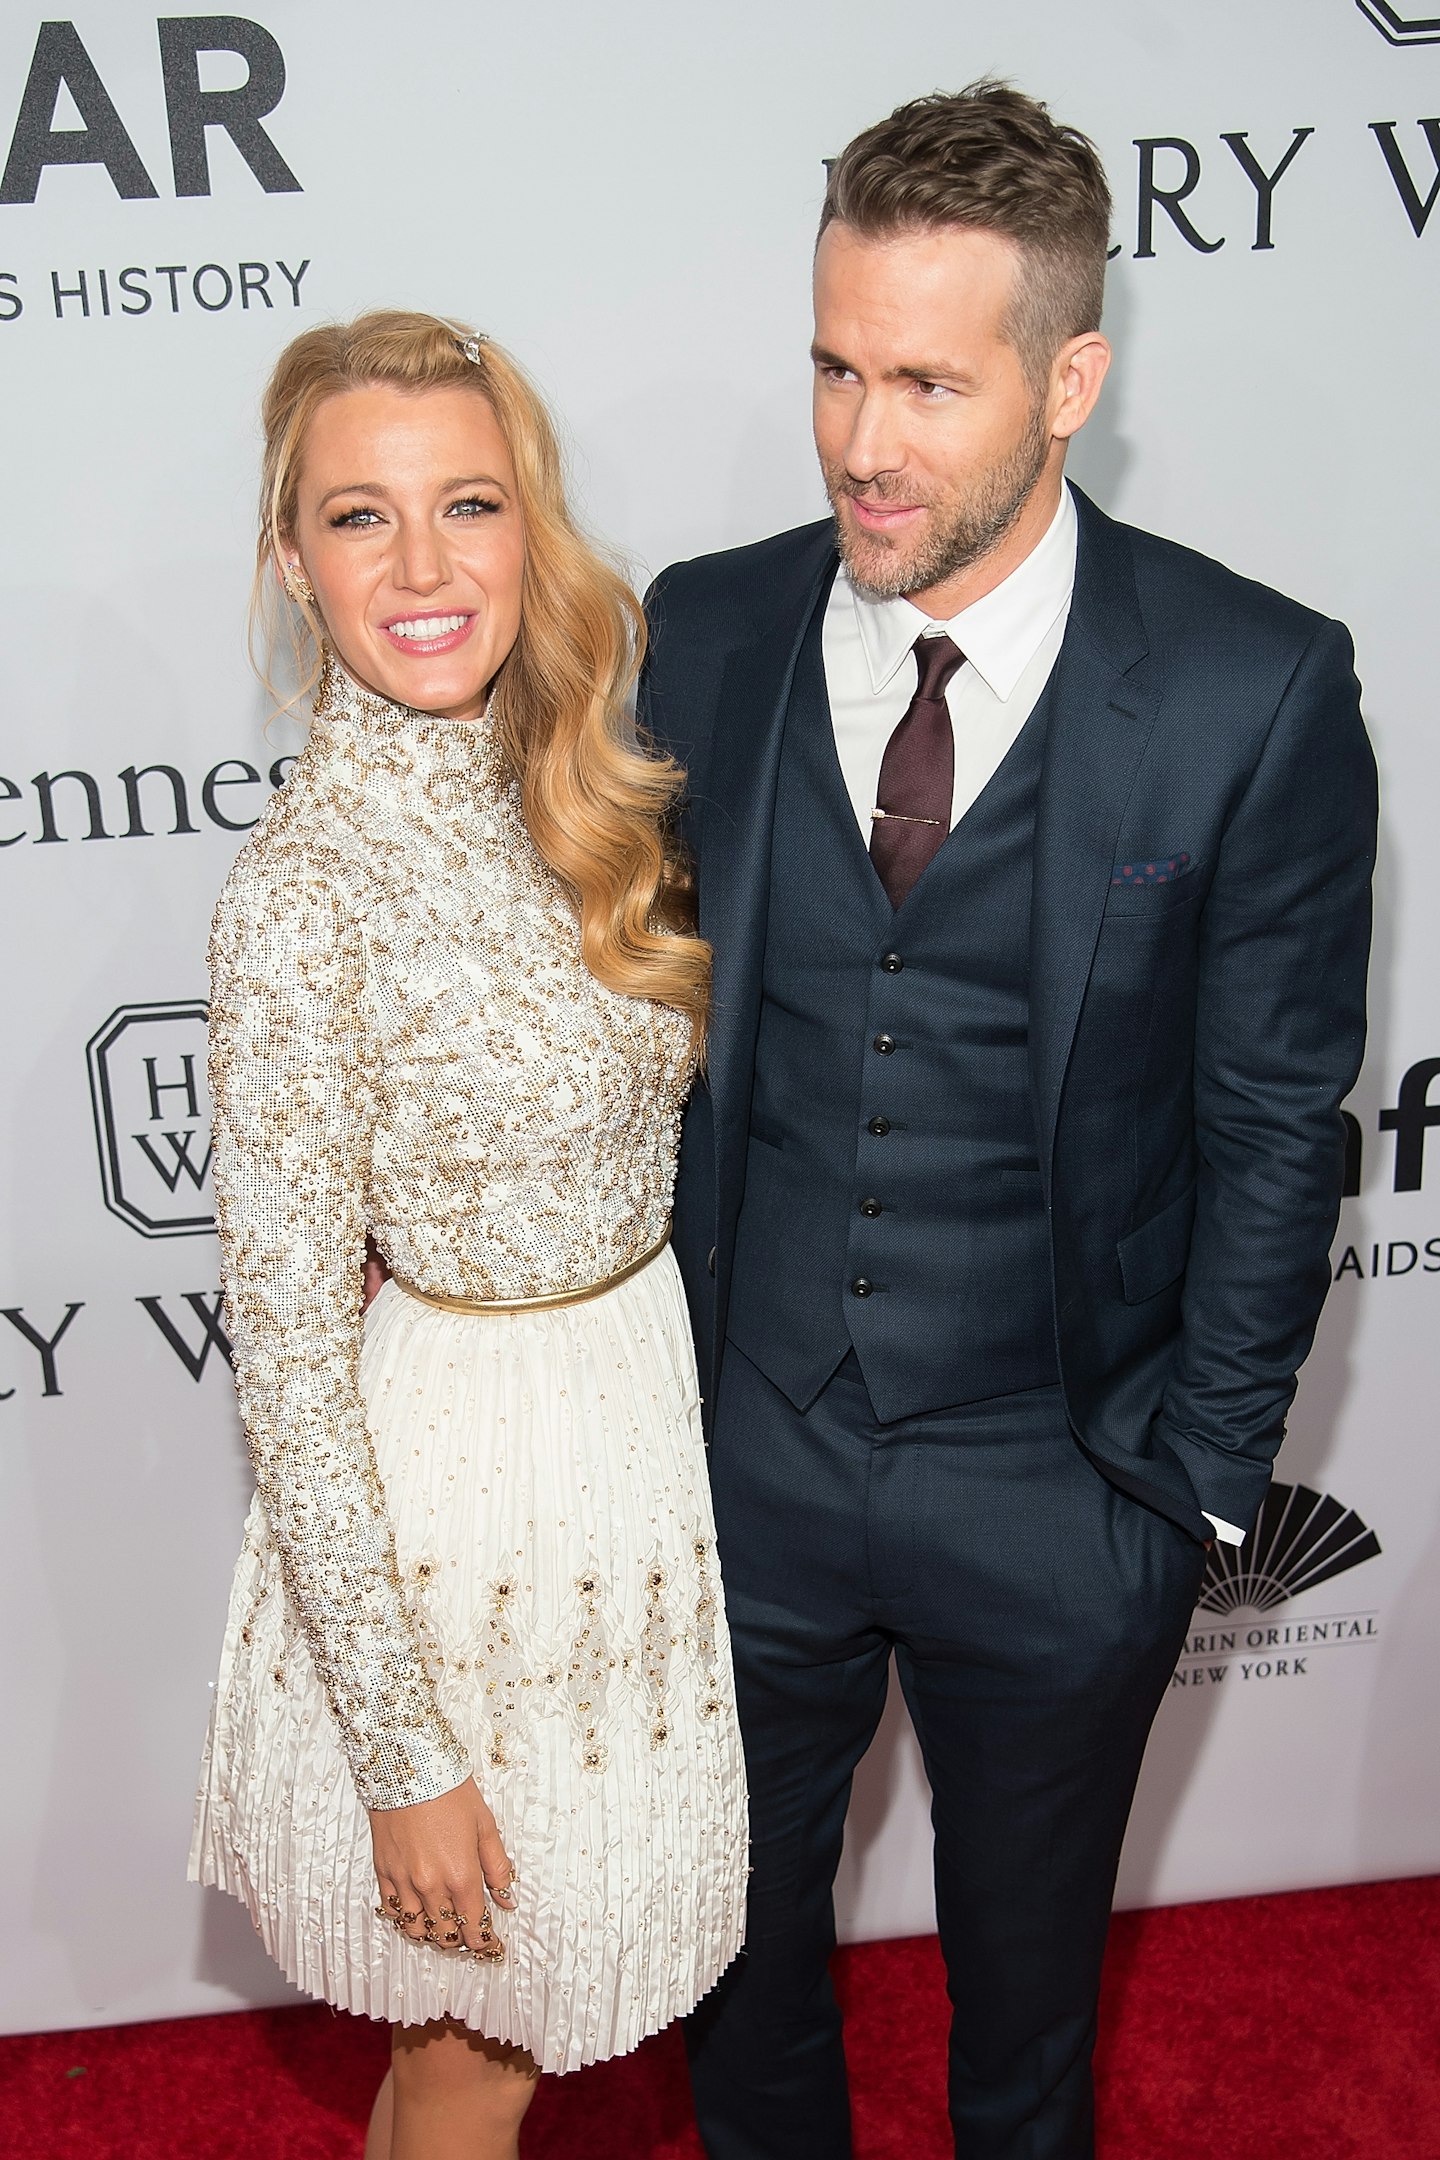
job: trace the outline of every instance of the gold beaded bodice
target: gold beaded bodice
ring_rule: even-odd
[[[367,1806],[394,1806],[429,1798],[462,1781],[471,1766],[437,1705],[402,1588],[358,1383],[361,1271],[368,1230],[397,1274],[425,1290],[471,1299],[520,1299],[585,1285],[620,1269],[664,1236],[690,1060],[687,1022],[668,1008],[608,991],[583,967],[573,907],[532,843],[490,725],[436,720],[365,693],[331,668],[308,745],[236,861],[217,908],[210,947],[214,1170],[227,1311],[241,1411],[285,1580]]]

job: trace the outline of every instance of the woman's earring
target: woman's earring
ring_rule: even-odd
[[[315,601],[315,594],[298,561],[285,564],[284,575],[284,583],[287,594],[291,599],[313,605]]]

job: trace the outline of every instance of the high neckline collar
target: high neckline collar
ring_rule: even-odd
[[[457,772],[499,768],[503,762],[489,710],[475,721],[457,720],[428,713],[384,697],[357,682],[327,648],[323,661],[320,682],[312,701],[313,733],[334,738],[346,736],[369,753],[409,769],[418,766]]]

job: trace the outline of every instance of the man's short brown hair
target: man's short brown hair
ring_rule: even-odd
[[[1100,328],[1112,201],[1098,153],[1086,136],[1053,120],[1045,104],[987,78],[954,93],[936,93],[910,101],[853,139],[830,169],[819,232],[837,220],[868,239],[952,227],[994,232],[1015,243],[1022,260],[1004,329],[1036,387],[1047,379],[1055,354],[1067,339]]]

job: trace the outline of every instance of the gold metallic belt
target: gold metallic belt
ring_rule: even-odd
[[[657,1243],[620,1269],[598,1281],[572,1289],[560,1290],[518,1300],[474,1300],[423,1290],[397,1275],[391,1276],[398,1288],[407,1295],[439,1310],[466,1315],[513,1315],[563,1308],[592,1300],[619,1286],[637,1274],[659,1256],[669,1242],[669,1223]]]

